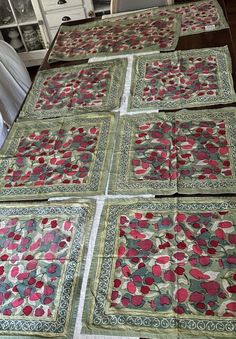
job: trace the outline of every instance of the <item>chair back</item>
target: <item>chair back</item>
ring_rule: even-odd
[[[9,126],[13,123],[23,102],[28,91],[31,85],[31,80],[28,72],[23,62],[12,46],[8,44],[4,41],[0,40],[0,110],[4,120]]]
[[[174,3],[174,0],[111,0],[111,14],[115,14],[116,13],[137,10],[154,7],[162,6],[166,5],[170,5]]]
[[[3,120],[3,118],[1,112],[0,113],[0,149],[2,146],[3,145],[8,133],[8,130],[6,125]]]

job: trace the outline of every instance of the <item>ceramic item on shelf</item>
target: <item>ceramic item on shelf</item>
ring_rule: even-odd
[[[4,0],[1,0],[0,3],[0,11],[1,15],[0,18],[0,22],[1,26],[2,24],[5,25],[14,22],[14,19],[10,8],[8,3]]]
[[[15,8],[15,13],[17,17],[20,22],[23,22],[30,18],[34,17],[34,11],[32,5],[31,0],[15,0],[13,4],[14,10]]]
[[[17,51],[21,49],[23,45],[23,44],[19,36],[19,32],[15,29],[13,29],[9,31],[8,36],[10,39],[10,45]]]
[[[25,12],[27,16],[31,18],[35,16],[33,7],[32,6],[31,0],[24,0],[25,4]]]
[[[33,27],[34,26],[27,26],[23,28],[23,34],[25,43],[27,47],[30,51],[35,50],[41,49],[42,47],[42,45],[39,39],[38,35],[36,31]]]
[[[24,14],[25,10],[25,5],[24,1],[20,0],[15,0],[13,6],[14,4],[14,6],[16,10],[20,15]]]

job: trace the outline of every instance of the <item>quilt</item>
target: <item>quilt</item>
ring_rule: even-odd
[[[118,128],[119,132],[114,155],[112,171],[110,178],[109,193],[114,194],[143,194],[168,195],[176,193],[193,194],[199,193],[204,194],[236,193],[236,155],[235,151],[236,145],[236,108],[225,108],[217,110],[204,110],[198,111],[186,110],[164,113],[137,114],[132,116],[121,116]]]
[[[184,36],[188,35],[197,34],[210,31],[214,31],[228,28],[229,26],[225,17],[222,9],[217,0],[204,0],[200,1],[190,2],[190,1],[180,4],[170,5],[166,6],[162,6],[155,9],[151,8],[147,10],[140,10],[135,12],[117,13],[115,15],[105,16],[111,20],[118,21],[125,16],[127,18],[131,17],[134,19],[146,17],[156,14],[161,15],[159,16],[174,14],[181,15],[181,27],[180,36]]]
[[[95,334],[126,335],[134,335],[145,338],[175,339],[180,338],[235,338],[236,328],[235,318],[236,314],[236,300],[235,296],[236,280],[236,259],[235,255],[236,233],[236,198],[210,198],[205,198],[131,199],[117,200],[112,199],[107,202],[102,215],[87,290],[87,296],[84,312],[84,322],[83,333]]]
[[[102,62],[78,65],[67,67],[60,67],[55,69],[45,70],[38,73],[35,80],[32,88],[20,113],[20,118],[28,119],[32,119],[36,118],[40,119],[80,114],[81,113],[107,111],[119,107],[120,99],[122,94],[127,64],[127,59],[119,59]]]
[[[132,79],[129,102],[129,110],[132,111],[156,109],[173,109],[231,103],[236,101],[236,97],[233,85],[231,60],[229,51],[227,46],[222,47],[198,49],[183,51],[178,51],[167,53],[142,56],[136,56],[134,60],[132,75]]]
[[[178,41],[180,30],[180,16],[172,14],[163,16],[153,15],[146,17],[136,19],[130,18],[125,18],[118,21],[106,20],[99,20],[79,25],[69,26],[61,26],[60,30],[49,56],[49,62],[60,60],[75,60],[84,59],[96,56],[105,56],[131,53],[135,53],[143,51],[163,51],[174,50]]]
[[[95,207],[94,203],[88,200],[53,202],[34,203],[0,204],[0,231],[1,235],[0,272],[1,280],[0,303],[0,333],[2,339],[17,338],[21,339],[50,338],[67,339],[72,338],[80,293],[84,263],[83,259],[85,254],[93,215]]]
[[[61,118],[38,121],[36,125],[34,121],[27,121],[20,123],[15,123],[3,148],[0,154],[0,201],[15,200],[43,199],[56,196],[91,195],[95,195],[102,194],[105,190],[113,141],[115,117],[114,114],[108,113],[96,115],[91,113],[80,118],[76,117],[70,118]]]

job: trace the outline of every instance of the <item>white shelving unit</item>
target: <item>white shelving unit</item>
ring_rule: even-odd
[[[110,11],[110,1],[104,0],[93,0],[93,3],[95,15],[100,12],[105,12]]]
[[[50,42],[46,26],[45,27],[43,15],[37,0],[0,0],[0,38],[11,44],[16,50],[27,66],[39,65],[43,59],[45,55]]]

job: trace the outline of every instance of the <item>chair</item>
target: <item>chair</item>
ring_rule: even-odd
[[[0,39],[0,110],[3,119],[10,127],[15,119],[22,104],[29,89],[31,85],[31,80],[28,72],[23,62],[12,46]]]
[[[7,126],[6,125],[3,120],[1,113],[0,114],[0,148],[1,148],[7,136],[8,132]]]
[[[110,10],[111,14],[112,14],[120,12],[125,12],[134,10],[138,10],[153,7],[162,6],[166,5],[170,5],[174,3],[174,0],[111,0],[111,6]]]

